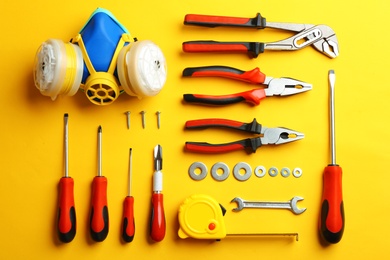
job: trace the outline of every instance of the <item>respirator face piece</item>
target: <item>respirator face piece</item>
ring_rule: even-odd
[[[34,76],[35,85],[43,95],[48,96],[54,101],[58,95],[69,96],[76,94],[77,90],[81,89],[92,103],[98,105],[108,105],[115,101],[121,93],[125,92],[129,95],[140,98],[157,95],[161,90],[166,81],[167,74],[166,59],[158,46],[149,40],[139,41],[132,41],[130,35],[112,16],[109,12],[103,9],[98,9],[91,17],[80,33],[68,43],[55,39],[49,39],[40,46],[35,57]],[[116,35],[110,35],[118,41],[114,47],[111,39],[102,39],[102,35],[107,38],[107,31],[116,32]],[[83,32],[88,36],[88,40],[83,38]]]

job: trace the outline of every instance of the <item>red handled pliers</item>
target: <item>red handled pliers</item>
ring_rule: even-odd
[[[185,123],[185,129],[200,129],[212,127],[217,127],[228,128],[260,135],[259,137],[249,138],[233,142],[221,144],[212,144],[204,142],[186,142],[185,147],[186,150],[191,152],[206,153],[222,153],[239,150],[245,150],[249,153],[255,153],[257,149],[263,145],[272,144],[277,145],[299,140],[304,138],[304,134],[287,128],[282,127],[270,128],[264,127],[254,119],[251,123],[246,123],[225,119],[212,118],[208,119],[190,120]]]
[[[266,18],[262,17],[259,12],[254,18],[244,18],[221,16],[190,14],[185,15],[184,25],[193,25],[209,27],[225,26],[262,29],[267,28],[271,28],[297,32],[294,36],[288,38],[280,41],[267,43],[259,42],[228,42],[206,41],[192,41],[184,42],[182,47],[184,52],[241,52],[248,53],[250,57],[255,58],[266,50],[298,50],[311,45],[317,50],[329,57],[334,58],[339,55],[339,48],[337,38],[334,31],[328,25],[318,25],[295,23],[286,23],[266,22]]]
[[[230,78],[257,84],[268,85],[268,88],[255,89],[248,91],[233,94],[216,96],[197,94],[184,94],[183,97],[186,102],[213,105],[224,105],[237,103],[243,101],[245,101],[253,105],[259,105],[261,100],[268,96],[272,96],[276,95],[280,96],[284,96],[296,94],[308,91],[312,89],[312,84],[290,78],[283,77],[281,78],[275,78],[267,76],[258,69],[260,68],[256,68],[250,71],[246,71],[224,66],[208,66],[202,67],[186,68],[183,72],[183,76],[191,77],[210,76],[216,76]]]

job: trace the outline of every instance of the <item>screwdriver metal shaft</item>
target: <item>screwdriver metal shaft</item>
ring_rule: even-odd
[[[325,168],[323,176],[323,187],[322,204],[319,225],[320,234],[328,243],[338,243],[341,239],[343,234],[345,222],[344,213],[344,206],[342,194],[342,169],[336,162],[335,139],[335,94],[335,74],[333,70],[329,70],[330,100],[329,104],[330,108],[330,139],[331,163]]]

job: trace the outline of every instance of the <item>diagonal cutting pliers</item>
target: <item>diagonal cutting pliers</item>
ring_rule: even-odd
[[[217,127],[228,128],[259,135],[259,136],[253,138],[249,138],[233,142],[221,144],[212,144],[205,142],[186,142],[185,147],[186,150],[191,152],[206,153],[222,153],[240,150],[245,150],[249,153],[255,153],[257,149],[263,145],[273,144],[275,145],[282,144],[302,139],[304,138],[304,134],[284,127],[268,128],[263,126],[256,121],[256,119],[249,123],[245,123],[226,119],[212,118],[208,119],[190,120],[185,123],[185,129],[201,129],[213,127]]]
[[[225,77],[257,84],[268,85],[267,88],[254,89],[252,90],[233,94],[216,96],[197,94],[183,94],[184,101],[191,103],[195,103],[211,105],[224,105],[237,103],[243,101],[245,101],[253,105],[259,105],[261,100],[268,96],[272,96],[276,95],[280,96],[284,96],[296,94],[308,91],[312,89],[312,84],[286,77],[278,78],[268,77],[257,68],[250,71],[242,71],[234,68],[223,66],[208,66],[204,67],[186,68],[183,72],[183,76],[189,76],[193,77],[204,76],[216,76]]]
[[[190,14],[185,15],[184,25],[193,25],[209,27],[225,26],[262,29],[267,28],[272,28],[296,32],[295,35],[286,39],[274,42],[228,42],[206,41],[192,41],[184,42],[182,46],[184,52],[243,52],[248,53],[250,57],[255,58],[266,50],[298,50],[310,45],[322,53],[331,58],[336,58],[339,54],[339,48],[337,38],[334,31],[328,25],[317,25],[297,23],[288,23],[266,22],[266,18],[262,17],[259,12],[254,18],[244,18],[221,16]]]

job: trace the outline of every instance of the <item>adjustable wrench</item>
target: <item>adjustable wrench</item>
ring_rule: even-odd
[[[235,202],[237,203],[237,207],[232,210],[236,212],[240,211],[245,208],[265,208],[284,209],[288,209],[297,215],[302,213],[307,209],[305,208],[300,209],[296,206],[297,202],[303,200],[303,198],[302,197],[294,196],[290,201],[284,202],[262,202],[246,201],[239,197],[234,198],[231,202]]]

